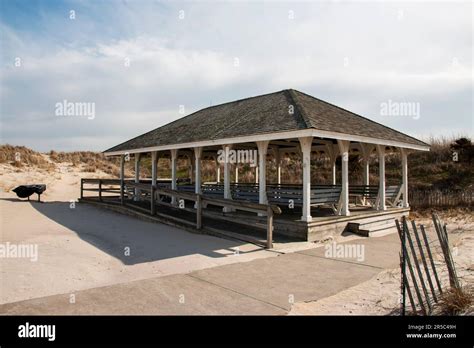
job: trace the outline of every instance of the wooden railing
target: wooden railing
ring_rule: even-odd
[[[160,201],[160,196],[166,196],[171,198],[172,202],[181,200],[181,199],[194,202],[194,209],[196,216],[194,225],[197,230],[202,229],[203,223],[203,208],[209,205],[221,207],[226,207],[231,209],[255,213],[266,217],[267,222],[266,227],[266,248],[273,248],[273,219],[275,214],[281,214],[281,209],[275,205],[260,204],[256,203],[237,201],[229,199],[210,197],[206,195],[185,191],[173,190],[165,187],[155,186],[145,183],[136,183],[132,180],[108,179],[81,179],[81,199],[85,200],[93,198],[97,198],[103,202],[103,193],[117,193],[123,205],[129,205],[136,209],[143,211],[152,215],[156,215],[157,211],[157,204],[166,204]],[[99,197],[88,196],[84,196],[84,192],[97,192]],[[149,209],[139,205],[141,201],[149,202]],[[248,237],[247,240],[260,244],[259,240]],[[189,221],[174,217],[174,219],[182,222],[189,223]],[[126,201],[137,200],[137,203],[132,205]],[[93,188],[84,186],[86,185],[97,185]],[[171,203],[166,205],[176,207]],[[118,196],[108,196],[116,198]],[[244,221],[240,224],[246,224]]]
[[[84,192],[97,192],[99,200],[103,201],[103,193],[116,193],[120,198],[121,191],[120,187],[121,183],[121,179],[88,179],[82,178],[81,180],[80,195],[81,199],[86,199],[91,197],[84,196]],[[96,187],[87,187],[84,185],[96,185]],[[114,198],[118,197],[113,195],[108,195],[109,198],[116,197]]]
[[[202,228],[202,209],[208,205],[223,207],[244,211],[256,213],[263,216],[266,216],[267,220],[266,229],[267,233],[266,248],[273,248],[273,219],[275,214],[281,214],[281,209],[275,205],[270,205],[247,202],[236,201],[228,199],[211,197],[204,195],[183,191],[173,190],[165,188],[158,188],[154,190],[158,195],[167,196],[173,198],[177,201],[181,199],[187,200],[195,202],[196,220],[195,226],[198,230]],[[250,240],[253,238],[248,238],[246,239]]]

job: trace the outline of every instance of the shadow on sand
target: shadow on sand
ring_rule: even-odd
[[[71,208],[69,202],[38,202],[6,198],[1,199],[18,203],[29,204],[41,214],[76,233],[78,237],[127,265],[131,265],[198,254],[204,255],[215,258],[225,257],[234,253],[237,247],[241,246],[243,242],[218,238],[206,235],[195,234],[170,226],[158,223],[143,221],[139,219],[85,204],[76,203],[75,208]],[[252,252],[262,250],[256,246]],[[245,254],[244,250],[238,253]]]

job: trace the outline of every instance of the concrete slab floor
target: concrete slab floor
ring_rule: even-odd
[[[333,295],[343,290],[368,280],[383,270],[387,254],[392,260],[399,250],[391,237],[384,239],[364,239],[359,241],[368,247],[367,260],[358,264],[356,262],[324,257],[324,248],[319,248],[281,255],[277,257],[257,259],[249,262],[230,264],[191,272],[184,274],[153,278],[74,292],[75,303],[70,303],[71,293],[0,305],[0,313],[7,314],[162,314],[166,315],[183,314],[228,314],[247,315],[258,314],[279,315],[286,314],[295,302],[313,301]]]

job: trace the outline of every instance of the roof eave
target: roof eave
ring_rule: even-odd
[[[318,130],[312,128],[293,131],[278,132],[255,134],[255,135],[199,141],[195,142],[162,145],[149,147],[110,151],[110,149],[103,152],[105,156],[114,156],[118,155],[158,151],[164,151],[174,149],[179,149],[211,146],[252,142],[266,140],[275,140],[288,139],[309,136],[366,143],[397,147],[419,151],[430,151],[430,146],[420,141],[421,144],[416,144],[377,138],[362,136],[340,133]]]

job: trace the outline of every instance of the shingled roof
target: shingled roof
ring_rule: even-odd
[[[349,111],[296,90],[289,89],[277,92],[244,99],[205,108],[106,150],[105,152],[112,152],[127,151],[151,147],[214,140],[279,132],[312,129],[388,140],[425,147],[426,143]],[[289,112],[290,105],[294,107],[294,113]]]

